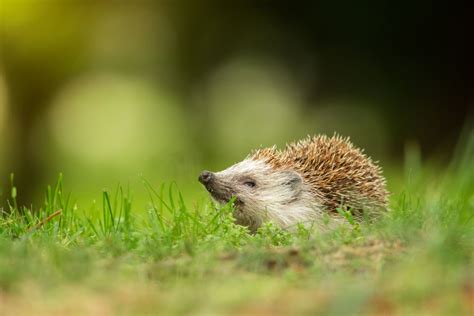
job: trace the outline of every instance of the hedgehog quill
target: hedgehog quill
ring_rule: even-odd
[[[254,233],[265,221],[271,221],[283,228],[288,228],[300,223],[309,223],[317,225],[322,230],[345,221],[344,217],[336,210],[343,205],[349,209],[356,219],[365,216],[372,218],[382,213],[387,207],[388,194],[381,168],[346,138],[336,135],[332,137],[321,135],[304,139],[287,145],[285,150],[278,150],[275,146],[256,150],[242,161],[220,172],[203,171],[199,176],[199,180],[218,203],[228,203],[234,196],[235,202],[233,215],[237,224],[247,226]]]

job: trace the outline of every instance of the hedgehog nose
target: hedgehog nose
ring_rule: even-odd
[[[204,171],[200,174],[199,179],[199,180],[202,184],[206,184],[210,182],[212,178],[213,175],[212,172],[208,171]]]

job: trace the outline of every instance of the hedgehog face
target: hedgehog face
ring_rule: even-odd
[[[199,178],[214,199],[221,203],[226,203],[235,196],[235,209],[234,216],[238,224],[249,226],[251,230],[255,230],[263,221],[272,220],[283,227],[294,222],[293,217],[299,217],[303,211],[307,215],[311,199],[311,195],[301,176],[297,172],[290,170],[275,170],[263,161],[247,159],[222,171],[215,173],[204,171]]]
[[[343,203],[355,211],[354,215],[358,215],[361,211],[371,217],[376,216],[386,209],[388,193],[386,189],[385,179],[381,173],[381,168],[375,164],[346,138],[338,136],[329,137],[321,136],[309,137],[300,141],[288,144],[284,150],[279,150],[275,147],[263,148],[252,152],[245,160],[217,173],[203,172],[199,178],[216,201],[227,202],[235,195],[236,199],[235,216],[238,224],[247,225],[254,231],[263,221],[271,220],[283,228],[287,228],[297,223],[311,223],[324,230],[333,225],[339,225],[347,221],[337,213],[337,208]]]

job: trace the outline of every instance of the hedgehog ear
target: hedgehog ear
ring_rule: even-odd
[[[284,171],[284,175],[285,181],[283,184],[288,186],[292,188],[294,190],[298,190],[300,187],[302,183],[302,179],[300,175],[297,172],[293,171]]]

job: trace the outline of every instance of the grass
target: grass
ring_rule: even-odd
[[[9,205],[0,218],[0,314],[28,315],[57,314],[89,315],[144,314],[234,314],[415,315],[473,315],[474,308],[474,137],[469,137],[448,168],[423,166],[413,152],[407,161],[404,184],[395,190],[391,198],[391,211],[379,221],[371,225],[359,224],[347,217],[350,224],[325,234],[302,226],[290,233],[268,223],[253,236],[244,228],[233,224],[230,205],[216,207],[211,202],[190,207],[176,184],[155,187],[144,179],[143,185],[149,196],[149,205],[145,210],[135,209],[130,189],[119,186],[114,192],[102,192],[101,201],[88,209],[82,208],[64,191],[62,175],[54,186],[48,187],[42,207],[34,210],[17,205],[13,175]]]

